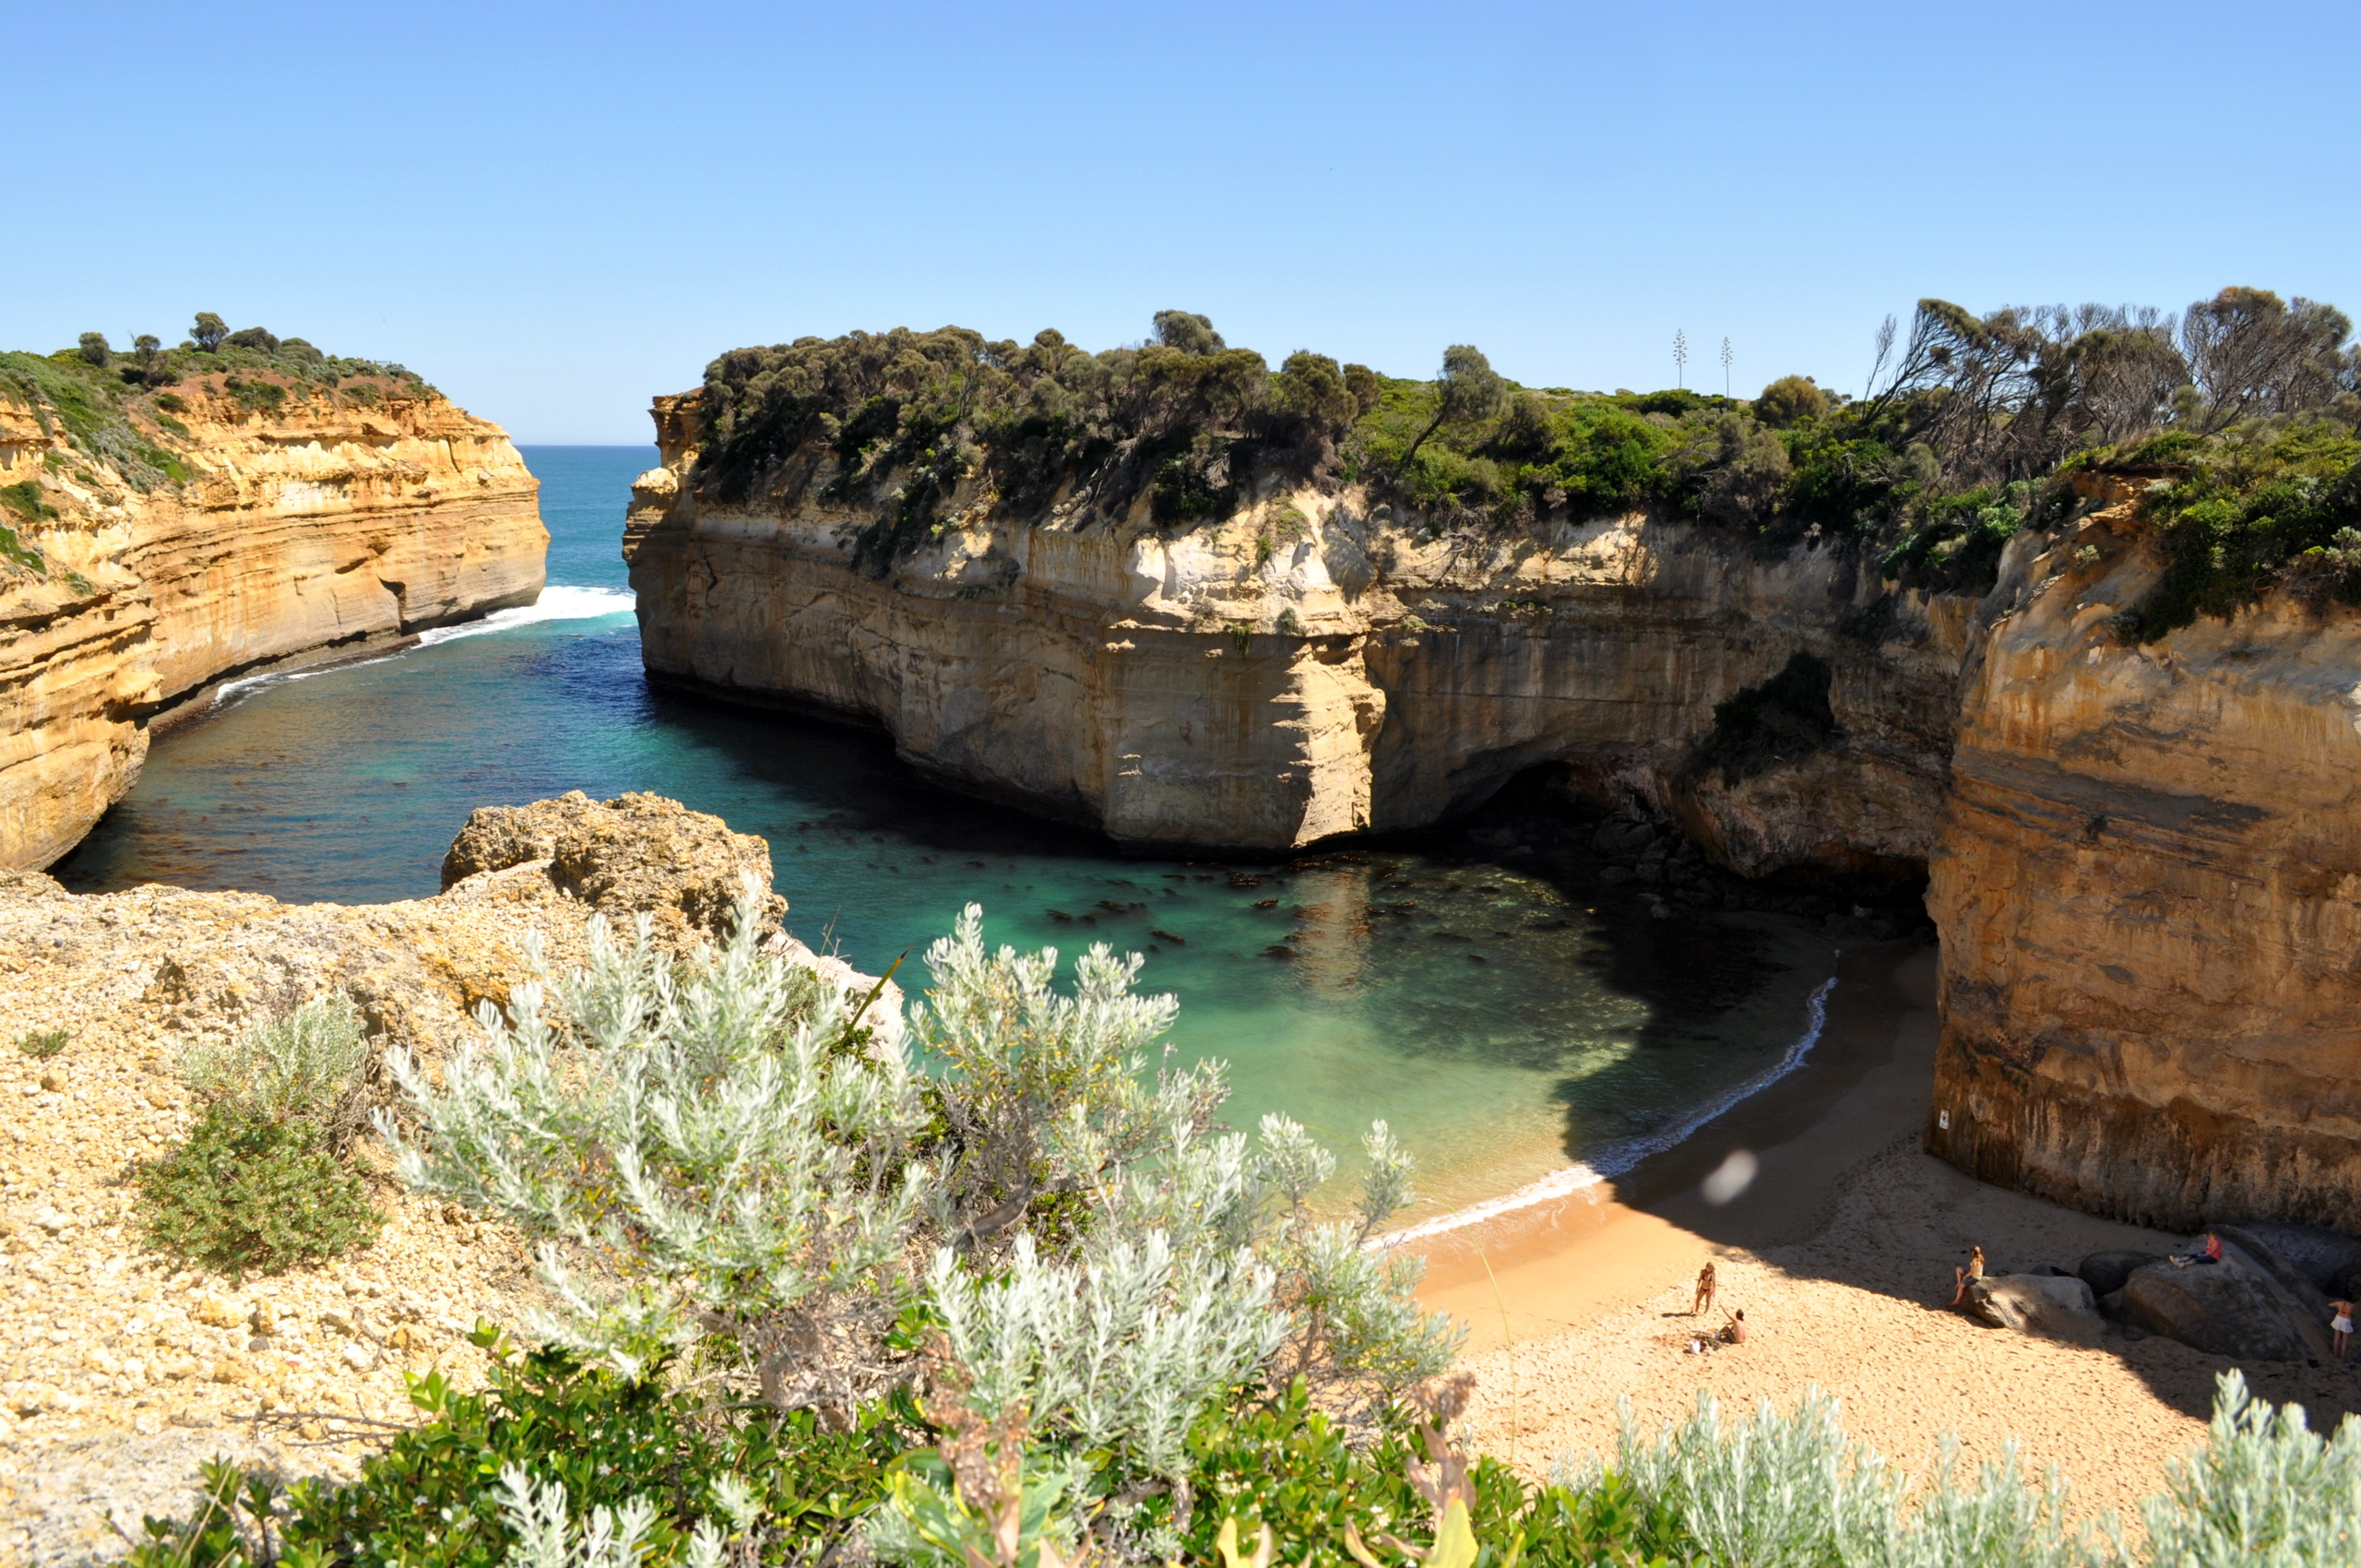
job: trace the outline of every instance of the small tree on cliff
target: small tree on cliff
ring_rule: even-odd
[[[77,350],[79,357],[89,363],[102,368],[111,361],[112,351],[105,335],[98,332],[84,332],[79,337]]]
[[[198,350],[209,352],[217,350],[229,334],[226,323],[221,317],[212,312],[199,312],[196,315],[190,337]]]
[[[1491,418],[1499,412],[1506,398],[1506,386],[1479,350],[1470,345],[1453,345],[1446,349],[1437,384],[1440,396],[1434,418],[1411,444],[1402,460],[1406,469],[1422,444],[1445,423],[1469,424]]]

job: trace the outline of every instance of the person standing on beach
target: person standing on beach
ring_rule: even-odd
[[[1703,1315],[1714,1307],[1716,1289],[1716,1273],[1714,1262],[1707,1260],[1697,1277],[1691,1317]]]
[[[2341,1362],[2349,1359],[2350,1341],[2354,1329],[2353,1314],[2355,1308],[2351,1301],[2338,1300],[2331,1302],[2333,1316],[2331,1323],[2333,1353]]]

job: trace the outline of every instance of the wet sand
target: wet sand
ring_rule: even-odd
[[[2232,1364],[2162,1339],[2130,1340],[2113,1327],[2091,1346],[1987,1329],[1950,1308],[1953,1265],[1981,1243],[1995,1274],[2075,1264],[2087,1252],[2123,1245],[2161,1252],[2184,1239],[2093,1218],[1973,1181],[1920,1151],[1936,1035],[1933,947],[1880,944],[1845,954],[1822,1039],[1803,1068],[1618,1181],[1421,1243],[1431,1267],[1422,1299],[1470,1324],[1468,1362],[1480,1384],[1472,1420],[1480,1443],[1536,1476],[1563,1451],[1611,1452],[1623,1397],[1646,1431],[1688,1413],[1702,1389],[1743,1410],[1765,1397],[1786,1408],[1814,1384],[1843,1399],[1846,1428],[1898,1465],[1923,1471],[1946,1431],[1959,1434],[1968,1462],[1995,1458],[2013,1436],[2034,1471],[2054,1462],[2068,1475],[2078,1512],[2129,1515],[2162,1484],[2165,1462],[2201,1441],[2217,1372]],[[2318,1429],[2361,1407],[2361,1375],[2349,1369],[2263,1362],[2245,1370],[2259,1394],[2305,1402]],[[1684,1348],[1706,1324],[1689,1315],[1695,1272],[1709,1256],[1716,1261],[1722,1306],[1746,1308],[1750,1342],[1699,1357]],[[1739,1195],[1717,1207],[1702,1194],[1703,1181],[1738,1149],[1759,1160],[1759,1173]]]

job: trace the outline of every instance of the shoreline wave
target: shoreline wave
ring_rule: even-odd
[[[427,630],[399,647],[376,657],[326,663],[302,670],[270,672],[223,683],[216,689],[207,708],[214,710],[256,691],[327,673],[355,670],[397,659],[416,649],[549,621],[592,619],[633,611],[636,597],[631,590],[550,584],[533,604],[495,611],[477,620]]]
[[[1824,1030],[1828,998],[1838,982],[1833,976],[1822,982],[1806,1001],[1806,1028],[1775,1063],[1655,1132],[1608,1146],[1587,1160],[1575,1162],[1501,1196],[1485,1200],[1370,1239],[1371,1247],[1393,1247],[1472,1226],[1504,1214],[1571,1195],[1621,1175],[1650,1157],[1677,1146],[1716,1118],[1799,1069]]]

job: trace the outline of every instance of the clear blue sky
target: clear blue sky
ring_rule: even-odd
[[[1689,384],[1719,387],[1726,335],[1741,396],[1790,371],[1857,389],[1879,318],[1935,293],[1974,307],[2093,299],[2180,305],[2235,281],[2361,307],[2361,124],[2355,121],[2356,5],[1258,5],[1174,6],[933,5],[167,5],[18,6],[9,13],[9,234],[0,244],[0,345],[62,348],[84,329],[180,339],[196,309],[411,367],[526,441],[639,442],[650,394],[688,387],[723,348],[863,327],[960,324],[1020,339],[1049,325],[1093,349],[1142,337],[1156,308],[1192,308],[1273,360],[1307,346],[1396,374],[1430,374],[1444,344],[1470,340],[1529,385],[1668,386],[1675,328],[1690,339]]]

